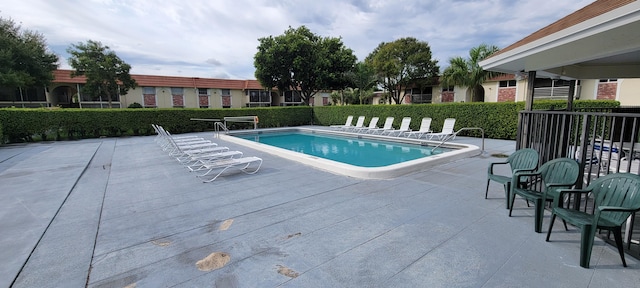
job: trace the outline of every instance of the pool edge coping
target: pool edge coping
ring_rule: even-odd
[[[343,163],[297,152],[232,136],[233,135],[255,133],[255,129],[249,130],[240,130],[230,131],[228,134],[222,133],[217,134],[220,139],[248,147],[277,156],[304,164],[325,171],[340,175],[357,178],[366,179],[391,179],[418,171],[422,171],[441,164],[451,162],[465,158],[476,156],[482,154],[480,148],[474,145],[451,142],[447,142],[441,146],[447,148],[455,148],[456,150],[395,164],[379,167],[362,167]],[[282,128],[269,128],[257,129],[261,132],[298,131],[308,131],[312,132],[348,136],[360,136],[363,138],[404,143],[419,144],[429,144],[436,145],[441,142],[422,139],[415,139],[400,137],[344,132],[327,129],[303,127],[284,127]]]

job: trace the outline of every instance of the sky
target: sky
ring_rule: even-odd
[[[59,56],[59,69],[69,69],[67,49],[73,44],[84,43],[88,40],[98,41],[107,46],[132,67],[131,74],[235,79],[255,79],[253,61],[261,37],[282,35],[289,27],[296,28],[304,25],[317,35],[324,37],[339,37],[346,47],[353,50],[359,61],[364,60],[381,42],[390,42],[405,37],[413,37],[430,45],[433,57],[444,70],[450,58],[459,56],[467,58],[470,49],[484,43],[503,48],[587,5],[594,0],[341,0],[91,0],[0,0],[0,17],[11,19],[24,30],[35,31],[43,35],[50,50]]]

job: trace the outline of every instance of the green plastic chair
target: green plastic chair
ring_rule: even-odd
[[[621,231],[621,226],[631,214],[640,210],[640,176],[629,173],[614,173],[595,179],[585,190],[561,190],[557,200],[562,199],[568,193],[578,193],[583,194],[592,193],[594,210],[592,214],[577,210],[562,207],[562,201],[554,201],[551,220],[546,240],[548,242],[556,216],[573,225],[581,230],[580,266],[588,269],[596,230],[607,230],[613,233],[618,250],[624,267],[627,267],[624,255]]]
[[[512,176],[515,172],[526,171],[534,171],[538,165],[539,157],[538,153],[535,149],[528,148],[518,150],[513,153],[504,161],[491,163],[488,168],[488,173],[485,197],[487,200],[490,181],[494,181],[503,185],[505,189],[506,208],[509,209],[509,193]],[[512,175],[507,176],[495,174],[493,173],[494,166],[506,164],[510,165]]]
[[[557,158],[544,163],[537,171],[531,172],[516,172],[512,178],[510,198],[511,200],[509,215],[511,217],[516,194],[525,199],[534,203],[535,207],[535,223],[534,228],[535,232],[540,233],[542,228],[545,204],[552,201],[559,194],[558,189],[568,189],[574,186],[581,175],[578,162],[573,159],[567,158]],[[538,179],[542,181],[541,191],[533,189],[536,185],[529,187],[518,184],[523,177],[533,177],[534,181]]]

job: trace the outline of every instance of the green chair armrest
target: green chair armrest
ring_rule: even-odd
[[[591,190],[585,189],[559,189],[557,195],[554,196],[552,207],[558,207],[562,208],[561,202],[560,199],[563,199],[565,194],[587,194],[591,192]]]
[[[601,206],[597,207],[597,210],[602,211],[607,211],[624,212],[633,212],[637,210],[637,209],[626,208],[622,207],[612,206]]]
[[[499,160],[498,162],[494,162],[490,163],[489,167],[488,168],[488,172],[489,174],[493,174],[493,169],[494,165],[500,165],[507,164],[510,162],[504,161],[500,162]]]

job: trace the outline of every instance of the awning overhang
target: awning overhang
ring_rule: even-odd
[[[519,73],[535,71],[538,77],[572,79],[636,78],[640,78],[640,1],[636,1],[624,6],[587,20],[531,42],[488,58],[478,63],[486,70],[507,73]]]

